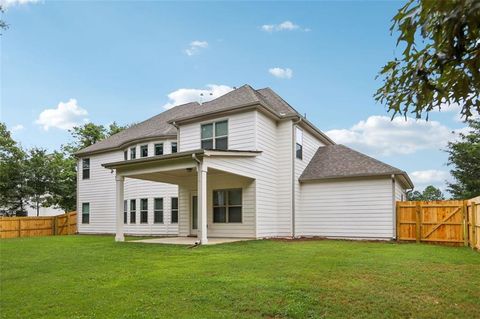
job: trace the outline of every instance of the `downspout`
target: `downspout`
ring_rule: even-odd
[[[292,238],[295,238],[295,158],[296,160],[295,151],[295,126],[301,122],[302,118],[301,119],[300,115],[297,121],[293,121],[292,126],[292,157],[292,181],[291,185],[292,203]]]
[[[395,189],[396,187],[395,174],[393,174],[391,175],[392,183],[392,209],[393,219],[392,217],[393,225],[393,238],[396,239],[397,235],[396,230],[397,232],[396,226],[397,222],[396,213],[396,206]]]

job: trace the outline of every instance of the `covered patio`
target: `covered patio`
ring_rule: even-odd
[[[225,165],[233,160],[244,161],[255,157],[261,152],[257,151],[238,151],[197,150],[103,164],[104,167],[116,172],[116,241],[124,241],[124,184],[125,178],[130,178],[167,183],[178,185],[178,219],[179,237],[171,238],[159,238],[148,240],[154,242],[195,244],[198,240],[200,244],[227,242],[231,240],[255,238],[255,179],[243,171],[237,171],[234,165]]]

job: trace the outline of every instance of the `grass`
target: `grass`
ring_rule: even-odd
[[[0,289],[0,318],[263,318],[478,318],[480,314],[480,254],[464,247],[456,248],[429,245],[338,241],[251,241],[188,249],[183,246],[144,244],[128,242],[116,244],[110,236],[59,236],[52,237],[0,240]]]

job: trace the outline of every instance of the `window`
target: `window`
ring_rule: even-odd
[[[143,157],[147,157],[148,155],[148,145],[143,145],[141,146],[140,147],[140,156]]]
[[[82,224],[89,224],[89,213],[90,215],[89,203],[82,203]]]
[[[82,161],[82,179],[89,179],[90,177],[90,159],[88,158],[84,158]]]
[[[213,190],[213,223],[242,223],[242,189],[231,189],[227,190]]]
[[[130,202],[130,223],[136,223],[136,201],[135,199],[131,199]]]
[[[127,211],[128,207],[128,203],[127,200],[124,200],[124,224],[127,224],[128,216],[127,217],[128,213]]]
[[[224,150],[228,149],[228,121],[224,120],[226,121],[222,121],[211,123],[201,125],[201,149],[217,149]]]
[[[155,155],[163,155],[164,151],[163,150],[163,143],[157,143],[159,144],[155,144],[154,147],[155,151]]]
[[[140,202],[140,223],[148,223],[148,199],[141,199]]]
[[[127,160],[128,158],[128,152],[126,149],[124,152],[124,160]]]
[[[171,223],[178,223],[178,198],[176,197],[172,197],[171,200]]]
[[[131,149],[130,147],[130,159],[135,159],[136,157],[136,147],[132,147]]]
[[[163,198],[155,198],[154,201],[154,223],[163,223]]]
[[[296,151],[296,158],[298,159],[302,159],[303,157],[303,132],[300,128],[296,127],[295,130]]]
[[[171,145],[171,153],[177,153],[177,142],[172,142]]]

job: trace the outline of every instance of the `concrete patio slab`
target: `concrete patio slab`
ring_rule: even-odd
[[[163,244],[186,245],[195,245],[199,238],[193,237],[163,237],[161,238],[152,238],[150,239],[134,240],[130,242],[142,243]],[[241,241],[254,240],[250,238],[227,238],[221,237],[223,238],[208,238],[208,242],[207,245],[211,245],[227,243],[237,242]]]

